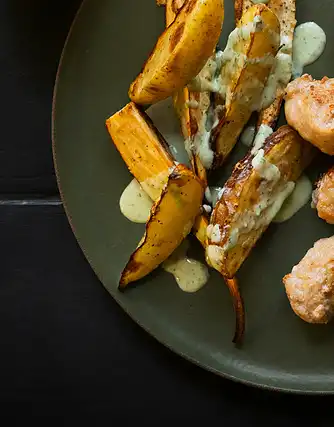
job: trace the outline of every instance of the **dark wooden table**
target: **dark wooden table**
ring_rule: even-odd
[[[235,423],[246,426],[258,426],[261,421],[272,426],[290,426],[307,425],[311,413],[318,412],[316,426],[327,425],[333,418],[331,409],[332,399],[275,394],[233,383],[206,372],[186,362],[156,342],[128,318],[102,287],[83,256],[71,232],[59,198],[52,164],[50,130],[52,92],[58,61],[66,35],[81,0],[68,0],[53,2],[42,0],[0,0],[0,82],[2,98],[0,162],[0,237],[1,241],[0,304],[1,345],[0,350],[0,388],[1,416],[7,408],[12,419],[21,416],[26,420],[28,415],[58,417],[62,426],[68,421],[97,414],[118,426],[130,419],[189,421],[200,420],[206,424],[222,421],[226,427]]]

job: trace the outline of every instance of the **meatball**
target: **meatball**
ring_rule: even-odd
[[[325,153],[330,155],[334,155],[334,80],[324,77],[321,81],[313,80],[310,75],[305,74],[301,77],[293,81],[287,86],[285,100],[285,112],[287,121],[289,125],[298,131],[301,136]]]
[[[319,240],[314,245],[306,254],[299,264],[295,266],[290,274],[286,275],[283,279],[285,286],[286,292],[293,310],[300,318],[309,323],[326,323],[332,318],[334,311],[334,236]]]
[[[328,172],[321,177],[317,184],[317,187],[313,193],[313,201],[314,205],[317,210],[319,217],[323,219],[330,224],[334,224],[334,166]]]

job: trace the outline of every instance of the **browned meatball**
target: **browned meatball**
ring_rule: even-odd
[[[318,181],[316,190],[313,193],[313,202],[317,210],[319,217],[323,219],[330,224],[334,224],[334,167],[332,167],[327,173],[323,175],[321,179]]]
[[[334,155],[334,80],[324,77],[321,81],[313,80],[310,75],[305,74],[301,77],[291,82],[287,87],[285,99],[285,112],[287,121],[291,127],[297,130],[302,137],[317,147],[326,154]]]
[[[286,275],[283,279],[288,297],[292,308],[297,315],[305,321],[311,323],[326,323],[332,318],[334,311],[334,236],[319,240],[314,245],[306,254],[299,264],[295,266],[290,274]]]

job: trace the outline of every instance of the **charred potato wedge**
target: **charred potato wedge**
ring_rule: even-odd
[[[216,206],[211,217],[211,221],[207,231],[208,241],[206,252],[207,262],[227,278],[233,278],[257,241],[278,212],[287,196],[293,191],[295,183],[312,159],[315,152],[312,146],[301,138],[298,133],[288,126],[283,126],[266,140],[265,145],[254,155],[250,154],[237,164],[231,176],[224,186],[223,194]]]
[[[224,15],[223,0],[189,0],[182,8],[172,23],[159,38],[153,51],[141,72],[129,88],[129,98],[138,104],[151,104],[168,97],[184,86],[195,76],[199,73],[212,53],[218,41],[221,31]]]
[[[130,102],[121,110],[107,120],[106,125],[115,145],[132,174],[136,178],[143,188],[153,201],[157,200],[160,196],[162,190],[168,180],[170,170],[174,165],[174,160],[171,155],[167,144],[154,126],[149,117],[137,107],[134,103]]]
[[[221,165],[234,147],[245,125],[248,121],[252,113],[260,108],[263,90],[271,69],[280,44],[280,26],[276,15],[267,7],[263,4],[258,4],[249,8],[243,15],[234,31],[230,35],[227,47],[224,52],[225,58],[221,76],[222,86],[225,90],[226,101],[225,105],[226,111],[214,132],[214,142],[216,150],[215,165],[216,167]]]
[[[267,5],[275,14],[279,18],[280,26],[281,48],[277,56],[267,84],[268,87],[267,102],[273,102],[261,111],[260,113],[258,126],[262,125],[266,125],[274,129],[278,120],[286,86],[290,82],[292,71],[292,46],[294,31],[296,24],[296,0],[269,0]],[[251,0],[235,0],[235,11],[236,23],[240,20],[243,13],[245,13],[253,4]]]
[[[120,287],[124,288],[130,283],[139,280],[148,274],[156,268],[171,255],[189,233],[199,212],[203,196],[203,188],[199,179],[188,169],[182,165],[177,165],[171,173],[159,199],[153,206],[151,211],[151,215],[146,225],[146,232],[137,249],[132,255],[121,276]]]

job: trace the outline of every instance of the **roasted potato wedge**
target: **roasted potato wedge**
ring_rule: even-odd
[[[218,41],[220,35],[224,17],[224,9],[223,0],[189,0],[180,11],[173,22],[168,27],[159,38],[153,51],[141,72],[129,88],[129,95],[131,100],[139,104],[151,104],[168,97],[186,85],[195,76],[199,73],[212,53]]]
[[[278,212],[287,196],[293,191],[295,182],[313,158],[315,151],[314,147],[300,137],[298,133],[288,126],[283,126],[266,140],[265,145],[255,155],[249,154],[240,162],[236,165],[231,176],[224,186],[223,193],[213,212],[207,232],[208,244],[206,251],[207,262],[227,278],[233,278],[257,241]]]
[[[115,145],[128,167],[130,171],[138,181],[147,194],[155,201],[160,197],[161,192],[168,180],[171,168],[174,166],[174,160],[169,151],[168,145],[155,127],[148,116],[137,107],[134,103],[130,102],[121,110],[115,114],[106,121],[106,125]]]
[[[182,165],[177,165],[171,173],[160,197],[152,208],[150,218],[146,225],[146,232],[138,247],[131,257],[122,274],[119,287],[124,288],[130,283],[139,280],[151,272],[167,259],[189,233],[200,210],[203,194],[203,187],[199,179],[188,169]]]
[[[258,4],[249,8],[243,15],[234,31],[230,35],[227,47],[224,52],[221,79],[221,84],[225,97],[225,113],[213,133],[216,151],[215,162],[216,167],[221,165],[234,147],[245,125],[248,121],[253,111],[257,111],[261,105],[263,89],[272,67],[280,44],[280,26],[276,15],[267,7],[263,4]]]
[[[260,113],[258,126],[262,125],[266,125],[274,129],[278,120],[286,86],[290,82],[292,71],[292,46],[294,31],[296,24],[296,0],[269,0],[267,5],[275,14],[279,18],[280,26],[281,48],[277,55],[266,86],[264,99],[265,103],[265,108]],[[236,23],[240,20],[242,14],[246,12],[253,4],[251,0],[235,0],[235,11]]]

